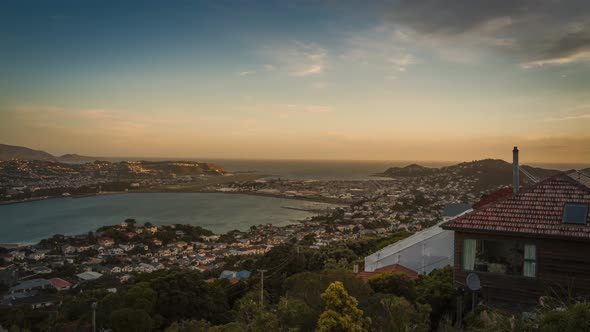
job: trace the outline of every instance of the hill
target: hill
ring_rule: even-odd
[[[442,184],[446,181],[452,180],[456,181],[460,179],[467,181],[471,187],[476,190],[490,190],[502,186],[508,186],[512,184],[512,164],[503,160],[495,159],[486,159],[462,163],[455,165],[437,168],[429,168],[418,165],[410,165],[402,168],[396,167],[387,170],[381,175],[394,178],[401,177],[432,176],[431,177]],[[534,182],[523,172],[525,172],[540,180],[561,172],[557,170],[533,167],[521,164],[520,181],[523,186]]]
[[[392,167],[383,172],[383,176],[396,177],[403,177],[422,176],[438,172],[438,168],[430,168],[415,164],[413,164],[403,167]]]
[[[93,162],[97,160],[103,160],[106,158],[94,157],[86,156],[75,154],[65,154],[61,156],[60,155],[57,159],[61,162],[66,163],[80,163]]]
[[[8,145],[4,144],[0,144],[0,160],[18,159],[31,160],[55,160],[56,158],[52,155],[44,151],[31,149],[25,147]]]

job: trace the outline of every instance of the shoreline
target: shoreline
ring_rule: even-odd
[[[88,194],[77,196],[47,196],[17,201],[8,201],[0,202],[0,206],[17,204],[30,203],[55,199],[78,199],[91,197],[128,194],[148,194],[152,193],[169,194],[225,194],[257,196],[286,199],[329,204],[342,205],[351,204],[348,202],[344,202],[338,199],[323,198],[315,197],[294,197],[275,194],[270,194],[251,192],[224,192],[211,190],[205,191],[178,191],[156,190],[144,190],[140,191],[116,192],[108,192],[92,194]]]
[[[0,206],[7,205],[19,204],[24,203],[30,203],[49,200],[56,199],[77,199],[90,197],[101,196],[105,196],[121,194],[126,194],[129,192],[100,192],[102,193],[88,194],[79,195],[65,196],[45,196],[28,199],[17,201],[6,201],[0,202]]]

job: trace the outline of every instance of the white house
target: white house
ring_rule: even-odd
[[[441,229],[440,223],[436,225],[418,232],[407,238],[390,245],[366,257],[365,258],[365,272],[372,272],[377,269],[395,264],[398,264],[422,274],[426,274],[435,269],[441,268],[448,265],[453,265],[454,249],[454,232]],[[471,211],[470,209],[460,213],[457,217]]]

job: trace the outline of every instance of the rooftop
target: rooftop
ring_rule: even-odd
[[[399,264],[394,264],[385,267],[379,268],[372,272],[359,272],[355,274],[359,277],[365,282],[374,276],[385,273],[401,273],[407,276],[409,279],[414,280],[418,278],[418,273],[414,271]]]
[[[548,237],[590,239],[590,212],[586,217],[586,224],[569,224],[563,223],[564,207],[568,204],[574,203],[590,205],[590,189],[587,185],[590,181],[589,177],[578,172],[571,173],[561,173],[522,190],[518,194],[502,198],[495,202],[486,205],[480,209],[448,222],[440,226],[447,230],[466,231],[490,233],[506,233]]]
[[[53,284],[53,286],[56,288],[62,288],[71,287],[72,284],[60,278],[52,278],[48,280]]]
[[[32,280],[28,280],[22,281],[17,285],[11,288],[10,287],[10,292],[16,292],[29,289],[40,288],[51,286],[52,286],[51,282],[45,279],[30,279]]]
[[[79,278],[86,281],[89,280],[94,280],[99,278],[103,275],[99,273],[92,271],[88,271],[75,275]]]

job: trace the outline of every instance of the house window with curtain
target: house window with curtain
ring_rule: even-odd
[[[522,242],[509,240],[485,240],[465,239],[463,243],[463,269],[467,271],[486,272],[490,273],[510,275],[530,277],[536,277],[536,246],[531,244],[523,244]]]
[[[472,239],[465,239],[463,245],[463,269],[466,270],[474,270],[475,259],[476,255],[476,249],[477,241]]]
[[[536,246],[534,245],[526,244],[524,247],[524,260],[523,275],[527,277],[535,277],[536,275]]]

